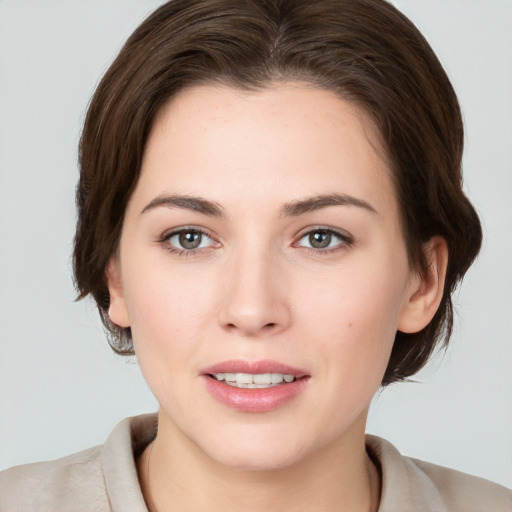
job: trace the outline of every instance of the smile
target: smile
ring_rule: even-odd
[[[245,373],[215,373],[212,377],[230,386],[239,388],[258,389],[263,389],[277,386],[293,382],[296,379],[294,375],[278,373],[261,373],[257,374]]]
[[[265,413],[279,408],[293,401],[301,395],[309,385],[311,374],[304,370],[281,363],[277,361],[265,360],[251,361],[237,359],[220,362],[204,369],[200,373],[206,385],[206,388],[214,399],[221,404],[235,410],[246,413]]]

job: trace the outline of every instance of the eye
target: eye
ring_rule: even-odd
[[[193,251],[217,245],[217,244],[206,232],[196,229],[192,229],[181,229],[170,233],[163,237],[162,241],[167,242],[169,250],[181,252]]]
[[[320,251],[324,250],[331,251],[352,245],[353,241],[352,238],[345,234],[329,229],[315,229],[304,234],[295,245],[298,246]]]

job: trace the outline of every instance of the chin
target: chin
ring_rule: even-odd
[[[226,467],[243,471],[272,471],[284,469],[294,465],[305,457],[309,451],[304,447],[298,446],[294,439],[286,438],[284,442],[282,436],[260,436],[242,438],[234,436],[221,442],[212,439],[212,445],[203,447],[204,452],[208,454],[213,460]]]

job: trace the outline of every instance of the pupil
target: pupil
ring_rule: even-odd
[[[201,234],[197,232],[185,232],[180,234],[179,239],[180,245],[187,249],[195,249],[200,245],[201,241]]]
[[[323,231],[313,232],[309,237],[309,241],[312,247],[322,249],[320,248],[325,248],[329,246],[331,241],[331,234]]]

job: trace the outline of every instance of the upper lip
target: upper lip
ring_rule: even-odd
[[[201,373],[205,375],[214,375],[220,373],[243,373],[254,374],[277,373],[288,375],[292,375],[298,379],[306,376],[309,374],[301,369],[275,361],[269,360],[262,360],[254,361],[235,359],[217,363],[204,369]]]

